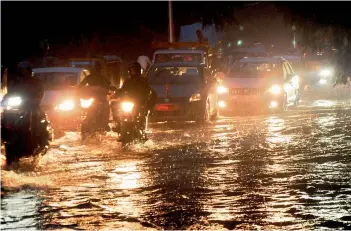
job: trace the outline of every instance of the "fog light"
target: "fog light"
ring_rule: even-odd
[[[275,101],[271,101],[270,104],[271,109],[272,108],[276,108],[278,105],[279,104]]]
[[[218,106],[221,108],[225,108],[226,107],[226,103],[225,102],[221,100],[221,101],[218,102]]]

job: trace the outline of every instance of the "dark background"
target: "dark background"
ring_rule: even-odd
[[[1,45],[2,65],[13,67],[18,62],[32,55],[40,52],[40,41],[47,38],[51,44],[67,44],[74,37],[84,36],[91,37],[95,32],[103,36],[115,35],[130,36],[136,36],[136,32],[143,26],[153,31],[167,36],[168,28],[168,1],[148,2],[90,2],[86,1],[72,2],[7,2],[1,1]],[[259,4],[255,2],[198,2],[173,2],[173,8],[176,33],[181,25],[189,24],[201,19],[207,23],[213,20],[222,22],[231,15],[233,7],[241,7],[252,4]],[[279,2],[281,9],[291,13],[300,15],[302,19],[315,19],[321,24],[326,23],[343,24],[347,26],[350,22],[347,11],[349,2]]]

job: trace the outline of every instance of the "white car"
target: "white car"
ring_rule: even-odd
[[[80,68],[68,67],[50,67],[46,68],[37,68],[33,69],[34,77],[40,79],[44,87],[44,95],[41,102],[41,106],[47,114],[55,130],[69,130],[77,128],[79,124],[80,114],[80,107],[78,104],[79,100],[76,95],[76,90],[79,84],[84,78],[90,74],[88,70]]]
[[[222,111],[250,109],[254,110],[259,109],[265,109],[283,111],[285,111],[289,105],[297,105],[300,97],[299,78],[294,72],[289,62],[282,58],[266,57],[257,57],[253,58],[244,58],[232,65],[226,74],[222,73],[221,83],[217,90],[220,95],[218,104]]]

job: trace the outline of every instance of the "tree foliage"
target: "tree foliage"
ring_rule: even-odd
[[[340,71],[350,71],[351,63],[351,22],[347,13],[342,10],[348,9],[347,3],[339,2],[251,2],[242,6],[232,7],[231,13],[226,10],[217,14],[222,15],[221,19],[205,15],[203,21],[205,25],[213,23],[209,19],[213,20],[230,38],[235,38],[240,32],[239,28],[240,24],[246,24],[245,29],[248,36],[264,37],[268,30],[277,25],[272,22],[275,15],[284,15],[280,24],[289,30],[294,27],[297,38],[298,47],[305,51],[314,52],[321,50],[327,47],[334,48],[339,51],[332,61]],[[269,14],[263,12],[270,12]]]
[[[339,79],[342,75],[342,73],[351,71],[350,67],[351,61],[351,29],[350,20],[348,19],[348,15],[343,12],[343,8],[347,10],[348,6],[341,2],[318,2],[319,8],[312,7],[311,3],[306,4],[304,9],[298,5],[291,4],[289,5],[280,5],[281,8],[285,16],[285,22],[291,25],[295,25],[300,35],[300,39],[299,44],[302,49],[312,52],[322,50],[326,47],[334,48],[338,50],[338,51],[331,61],[335,66],[337,70],[341,75],[337,76]],[[311,10],[306,10],[306,8],[313,9]]]

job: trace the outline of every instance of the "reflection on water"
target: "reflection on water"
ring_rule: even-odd
[[[138,180],[140,177],[140,172],[137,171],[137,167],[136,166],[137,162],[128,162],[118,167],[112,172],[108,174],[111,179],[111,184],[118,184],[120,189],[134,189],[138,187],[140,187],[140,185],[138,185]]]
[[[38,205],[41,203],[36,194],[37,192],[33,191],[23,190],[24,191],[14,193],[5,197],[1,199],[1,230],[12,228],[10,229],[17,229],[30,228],[32,229],[38,227],[40,220],[40,216],[38,216]]]
[[[1,228],[76,229],[95,230],[108,229],[285,229],[283,230],[324,228],[339,229],[350,229],[351,174],[349,170],[351,166],[351,114],[349,109],[342,108],[340,102],[332,101],[315,101],[301,106],[282,115],[259,115],[233,118],[221,117],[214,123],[199,127],[195,124],[179,125],[157,125],[150,134],[151,141],[147,144],[133,146],[124,151],[112,136],[106,138],[101,146],[94,144],[81,144],[77,138],[77,134],[70,133],[60,139],[40,162],[35,171],[29,173],[22,170],[17,173],[2,171],[2,186],[9,190],[1,199]],[[327,110],[318,110],[323,107]]]
[[[316,100],[312,105],[312,106],[321,107],[331,107],[335,105],[335,102],[331,100]]]
[[[266,140],[271,147],[272,148],[276,146],[280,146],[285,143],[288,143],[290,140],[290,136],[281,134],[281,132],[285,130],[286,129],[285,124],[285,120],[276,116],[271,116],[266,120],[267,128],[267,136]]]
[[[199,152],[197,151],[205,148],[205,144],[201,143],[196,143],[192,145],[181,145],[169,148],[153,151],[152,156],[148,163],[149,168],[147,170],[148,178],[150,178],[149,187],[149,196],[145,202],[148,209],[143,216],[147,222],[152,224],[158,227],[162,227],[166,229],[185,229],[201,224],[201,219],[208,214],[203,209],[204,203],[207,203],[207,194],[211,192],[206,188],[208,180],[206,174],[206,164],[211,163],[212,157],[205,151]]]

